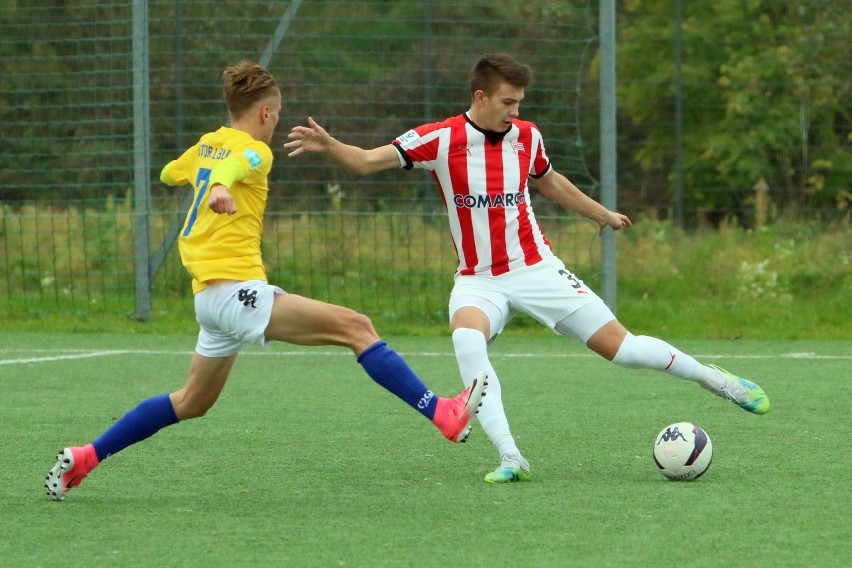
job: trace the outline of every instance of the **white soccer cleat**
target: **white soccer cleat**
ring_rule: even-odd
[[[506,454],[501,457],[501,461],[499,467],[484,477],[484,481],[488,483],[505,483],[530,480],[531,470],[529,462],[520,455],[510,455]]]
[[[741,377],[737,376],[722,368],[708,363],[707,366],[715,370],[724,376],[726,381],[725,385],[719,390],[714,389],[711,391],[719,396],[736,404],[747,411],[759,415],[766,414],[770,408],[770,403],[767,395],[760,386]]]

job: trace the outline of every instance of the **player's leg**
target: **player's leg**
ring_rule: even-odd
[[[627,368],[637,368],[658,370],[682,379],[694,381],[719,396],[737,404],[745,410],[758,414],[765,414],[769,409],[769,400],[763,390],[755,384],[712,365],[705,365],[661,339],[644,335],[636,336],[629,332],[611,313],[602,302],[597,301],[582,308],[567,318],[563,326],[581,330],[594,328],[596,321],[609,320],[588,337],[586,344],[590,349],[618,365]]]
[[[368,317],[348,308],[292,294],[275,295],[271,317],[265,331],[266,339],[311,346],[334,345],[351,348],[358,361],[373,380],[409,405],[435,424],[445,437],[455,442],[464,442],[470,431],[470,420],[479,409],[488,379],[481,373],[465,391],[453,398],[437,397],[407,364],[401,356],[380,339]]]
[[[193,357],[189,376],[183,388],[175,393],[159,395],[146,399],[130,410],[92,442],[84,446],[65,448],[57,457],[57,462],[46,476],[45,485],[48,494],[61,501],[69,490],[80,485],[85,477],[106,458],[136,443],[148,438],[164,428],[186,419],[201,416],[212,406],[222,389],[236,355],[223,358],[205,358],[196,353]]]
[[[222,330],[215,314],[228,313],[227,309],[220,309],[224,300],[217,285],[195,295],[196,314],[201,327],[187,379],[183,387],[174,393],[157,395],[142,401],[137,406],[130,410],[92,442],[84,446],[64,448],[58,455],[56,463],[46,476],[45,485],[48,494],[58,500],[62,500],[70,489],[78,487],[85,477],[106,458],[134,444],[179,421],[204,415],[216,401],[224,386],[242,342]]]
[[[484,305],[480,308],[467,305],[453,311],[451,322],[452,340],[459,371],[465,386],[469,386],[478,372],[485,371],[489,379],[488,396],[483,402],[478,418],[483,430],[497,449],[499,455],[510,454],[521,454],[512,435],[502,402],[502,388],[497,373],[488,357],[488,347],[486,338],[490,338],[491,324],[485,310],[492,311]],[[465,298],[458,298],[458,303],[462,305],[466,303]]]
[[[176,417],[180,421],[204,416],[217,400],[223,389],[237,356],[237,353],[224,357],[206,357],[194,352],[191,364],[188,379],[182,388],[170,394],[170,398]]]
[[[478,416],[479,422],[500,456],[500,466],[485,476],[485,481],[494,483],[530,479],[530,466],[519,450],[511,431],[502,401],[502,386],[488,356],[488,339],[494,337],[503,329],[509,310],[505,301],[494,297],[503,307],[502,311],[496,304],[478,296],[466,295],[465,285],[455,287],[450,303],[452,339],[461,377],[467,386],[477,370],[484,370],[489,377],[488,397],[484,400]]]
[[[125,414],[100,436],[92,442],[99,461],[151,436],[163,428],[181,421],[202,416],[213,406],[224,386],[236,357],[236,353],[222,357],[205,357],[196,352],[193,355],[187,380],[181,389],[168,395],[160,395],[147,399]]]
[[[769,410],[769,401],[762,389],[753,383],[712,366],[704,365],[662,340],[647,336],[634,336],[624,327],[601,299],[580,280],[561,265],[550,266],[549,262],[543,262],[539,275],[540,288],[545,293],[528,293],[524,299],[526,312],[550,326],[557,333],[576,338],[598,354],[622,367],[654,369],[680,378],[697,382],[705,388],[753,413],[762,414]],[[571,306],[563,315],[548,306]]]

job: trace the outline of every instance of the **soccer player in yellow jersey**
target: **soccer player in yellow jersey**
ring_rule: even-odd
[[[473,384],[453,399],[434,395],[401,358],[379,338],[370,319],[354,310],[288,293],[267,282],[260,245],[272,155],[269,145],[279,118],[281,95],[274,77],[260,65],[245,61],[224,70],[223,83],[231,126],[203,135],[196,144],[162,169],[161,180],[171,186],[190,184],[194,189],[194,199],[179,237],[180,258],[192,277],[196,316],[201,327],[186,382],[179,390],[144,400],[88,445],[63,449],[46,477],[45,488],[54,499],[62,500],[71,488],[79,486],[85,476],[104,459],[174,423],[204,415],[214,404],[223,388],[240,349],[247,344],[265,345],[271,340],[311,346],[332,345],[349,347],[370,377],[433,422],[445,437],[455,442],[465,442],[470,430],[470,421],[479,408],[487,382],[484,372],[472,378]]]
[[[193,293],[199,293],[211,280],[266,280],[260,245],[262,229],[262,219],[268,191],[267,178],[272,162],[272,154],[266,143],[237,128],[222,127],[215,132],[205,135],[179,158],[166,166],[161,173],[161,181],[168,185],[194,185],[194,199],[179,238],[179,248],[183,263],[193,278]],[[274,127],[275,119],[266,123]]]

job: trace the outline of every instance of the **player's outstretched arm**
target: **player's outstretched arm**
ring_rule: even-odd
[[[551,171],[540,179],[533,180],[536,186],[544,196],[566,208],[592,220],[598,224],[601,232],[608,226],[616,230],[633,225],[627,216],[617,212],[611,211],[584,193],[563,175],[555,171]]]
[[[325,154],[332,161],[350,172],[361,175],[365,175],[400,166],[399,154],[391,144],[368,150],[357,146],[345,144],[333,137],[323,128],[310,117],[308,117],[308,126],[294,126],[288,136],[288,142],[282,146],[288,151],[288,157],[294,157],[304,152],[308,152]]]

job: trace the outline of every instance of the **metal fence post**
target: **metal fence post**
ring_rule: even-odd
[[[148,42],[148,6],[146,0],[134,0],[132,8],[133,105],[134,203],[134,236],[136,319],[149,321],[152,317],[149,260],[150,243],[149,226],[151,157],[150,140],[150,132]]]
[[[616,58],[615,54],[616,36],[615,0],[599,0],[600,70],[600,137],[601,141],[600,158],[601,203],[611,210],[617,210],[617,156],[616,133],[616,74],[615,70]],[[602,298],[615,314],[617,306],[617,266],[615,233],[607,227],[602,236]]]

